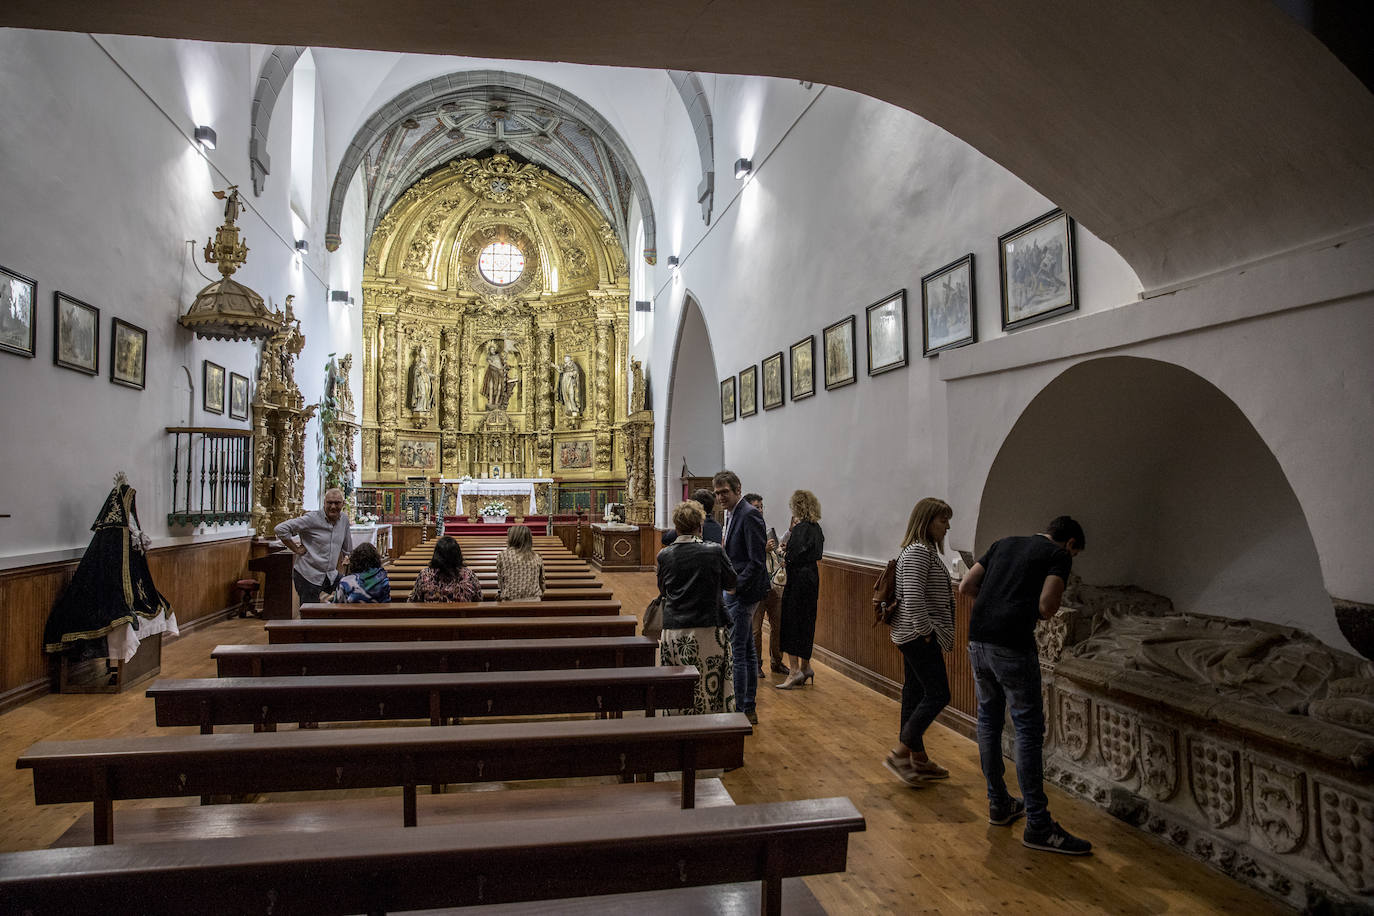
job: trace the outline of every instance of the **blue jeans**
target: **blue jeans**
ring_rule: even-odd
[[[724,593],[723,598],[725,613],[730,625],[730,640],[733,659],[733,683],[737,710],[747,712],[755,709],[759,661],[752,631],[752,619],[758,603],[742,604],[735,595]]]
[[[987,643],[969,642],[968,649],[978,697],[977,733],[981,765],[986,780],[990,811],[1006,811],[1012,801],[1004,780],[1005,764],[1001,747],[1005,712],[1009,705],[1015,735],[1015,762],[1018,781],[1026,808],[1027,830],[1040,831],[1048,829],[1051,823],[1043,782],[1042,755],[1045,723],[1041,689],[1041,674],[1036,651],[1025,652]]]

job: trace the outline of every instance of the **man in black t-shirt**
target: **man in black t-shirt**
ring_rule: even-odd
[[[969,629],[969,653],[979,701],[977,728],[981,764],[987,783],[990,824],[1009,825],[1025,814],[1027,820],[1022,844],[1030,848],[1072,855],[1087,855],[1092,844],[1070,834],[1050,818],[1043,782],[1042,758],[1044,718],[1039,661],[1034,635],[1037,621],[1050,618],[1058,611],[1073,559],[1086,544],[1082,526],[1067,515],[1052,520],[1043,533],[1027,537],[1010,537],[997,540],[961,580],[960,592],[974,600]],[[1023,800],[1010,795],[1005,784],[1002,739],[1005,711],[1009,705],[1015,733],[1015,764]]]

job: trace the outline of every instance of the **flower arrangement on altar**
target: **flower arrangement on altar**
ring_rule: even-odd
[[[503,517],[509,515],[509,508],[504,502],[498,501],[494,501],[486,504],[480,510],[480,515],[487,517]]]
[[[459,482],[463,484],[470,483],[473,481],[473,477],[470,475],[464,475],[460,478]]]
[[[353,518],[355,524],[364,525],[376,524],[380,517],[371,513],[364,512],[356,515]]]

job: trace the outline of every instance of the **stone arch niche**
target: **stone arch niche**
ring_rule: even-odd
[[[1332,646],[1349,650],[1322,581],[1318,556],[1303,510],[1272,452],[1234,402],[1204,378],[1171,363],[1133,357],[1107,357],[1074,365],[1052,381],[1028,405],[1004,441],[989,472],[979,507],[976,547],[981,553],[996,537],[1039,531],[1054,515],[1071,514],[1084,524],[1088,547],[1075,562],[1075,571],[1095,585],[1132,585],[1169,597],[1178,611],[1260,620],[1305,629]]]
[[[368,243],[363,268],[363,482],[381,484],[421,474],[431,477],[479,476],[498,464],[507,477],[554,477],[591,484],[615,484],[627,476],[620,442],[629,410],[621,379],[628,377],[629,282],[623,242],[588,197],[562,177],[508,155],[451,162],[416,181],[381,218]],[[514,275],[484,274],[478,258],[492,243],[515,246],[524,264]],[[570,389],[558,382],[574,366],[577,384]],[[578,403],[570,407],[560,392],[576,390]],[[578,461],[560,465],[560,455],[578,454]]]
[[[664,512],[663,525],[671,525],[670,511],[680,501],[682,468],[685,461],[694,476],[710,476],[724,466],[723,430],[721,420],[719,379],[708,330],[701,309],[690,293],[684,299],[675,342],[666,400],[665,452],[663,462]]]

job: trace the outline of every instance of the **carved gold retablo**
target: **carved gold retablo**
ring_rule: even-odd
[[[218,229],[215,238],[207,242],[203,253],[207,263],[216,264],[223,276],[201,290],[186,313],[177,320],[201,338],[233,340],[265,340],[280,328],[281,315],[268,309],[258,293],[230,277],[245,262],[248,248],[240,239],[236,219],[241,209],[236,185],[226,190],[213,192],[215,197],[225,201],[225,221]]]

